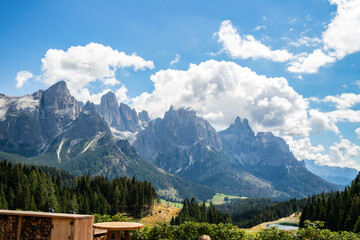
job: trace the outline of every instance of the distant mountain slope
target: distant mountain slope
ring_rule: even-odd
[[[255,176],[261,179],[264,179],[270,182],[280,191],[285,192],[294,197],[303,197],[315,193],[337,189],[337,187],[325,181],[307,170],[302,162],[297,160],[290,151],[289,147],[283,139],[275,136],[269,132],[259,132],[256,136],[250,127],[246,118],[242,121],[238,116],[234,123],[224,130],[219,133],[223,144],[224,150],[235,158],[242,167]]]
[[[59,167],[77,175],[88,173],[92,175],[106,175],[111,179],[117,176],[134,176],[138,179],[151,181],[158,191],[165,196],[171,193],[170,198],[179,200],[180,198],[196,196],[200,199],[210,198],[216,193],[213,189],[195,184],[179,177],[168,173],[143,160],[133,150],[127,142],[117,142],[113,136],[108,124],[98,113],[94,104],[89,102],[81,109],[77,102],[70,94],[65,82],[59,82],[44,91],[39,91],[33,94],[22,97],[9,97],[5,95],[0,95],[0,143],[1,157],[8,160]]]
[[[301,197],[310,194],[337,189],[336,187],[311,173],[305,168],[303,164],[295,159],[284,140],[269,133],[260,133],[255,136],[247,121],[242,122],[239,118],[227,129],[219,133],[205,120],[197,116],[194,111],[182,109],[175,109],[171,107],[165,114],[163,119],[159,118],[150,122],[145,130],[138,133],[134,146],[143,158],[170,172],[184,177],[192,181],[212,187],[220,191],[239,195],[278,198]]]
[[[360,172],[356,170],[357,169],[344,167],[344,168],[332,166],[323,165],[319,165],[315,163],[315,160],[303,160],[307,169],[311,172],[331,183],[344,186],[349,185],[352,181],[359,173]]]

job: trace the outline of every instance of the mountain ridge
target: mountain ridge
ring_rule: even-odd
[[[18,154],[40,163],[69,169],[76,174],[84,173],[114,176],[118,175],[135,174],[152,179],[159,189],[170,189],[178,185],[174,198],[184,195],[184,188],[187,194],[197,194],[188,187],[193,186],[205,195],[216,190],[221,192],[254,197],[256,196],[278,198],[301,197],[321,191],[334,190],[336,187],[308,172],[301,162],[297,161],[284,140],[269,133],[254,134],[247,120],[236,118],[234,123],[227,129],[217,132],[207,120],[197,116],[196,112],[189,109],[176,109],[172,107],[165,113],[164,118],[150,120],[148,113],[144,111],[140,113],[123,103],[118,104],[115,94],[110,91],[102,97],[100,105],[88,102],[83,106],[72,97],[66,86],[66,82],[62,81],[57,83],[45,90],[21,97],[11,97],[0,94],[0,126],[12,126],[0,129],[0,150],[10,153]],[[125,143],[119,144],[119,140],[128,140],[134,148],[125,147],[126,151],[121,150]],[[302,180],[314,182],[313,184],[303,183]],[[167,183],[162,182],[162,178],[166,179]]]

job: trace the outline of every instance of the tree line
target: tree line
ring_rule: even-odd
[[[231,223],[231,219],[229,215],[220,211],[211,203],[208,208],[203,200],[200,205],[193,196],[190,202],[188,198],[185,198],[183,202],[183,206],[179,213],[176,217],[172,217],[170,224],[173,225],[179,225],[186,222],[203,222],[215,224],[224,223]]]
[[[316,221],[321,221],[325,222],[324,227],[333,231],[353,231],[357,233],[360,232],[360,173],[352,182],[350,186],[348,186],[341,192],[338,191],[325,194],[321,194],[308,201],[302,213],[300,220],[300,227],[304,226],[305,220]]]
[[[298,200],[294,198],[287,201],[279,202],[273,202],[269,199],[263,198],[257,199],[251,198],[246,199],[241,199],[227,204],[219,205],[218,209],[229,214],[231,216],[233,224],[234,224],[242,228],[250,228],[264,222],[272,221],[276,220],[280,218],[286,217],[296,212],[300,212],[306,204],[307,202],[306,198]]]
[[[92,214],[94,213],[114,215],[119,212],[124,212],[135,217],[140,217],[153,206],[154,202],[158,197],[151,183],[146,181],[143,182],[137,181],[134,176],[132,179],[125,177],[118,177],[110,181],[106,177],[98,176],[92,178],[88,175],[83,175],[79,177],[75,177],[62,171],[52,168],[44,168],[19,164],[14,164],[4,161],[0,161],[0,209],[17,209],[39,211],[47,211],[52,210],[65,213],[71,212],[85,214]]]

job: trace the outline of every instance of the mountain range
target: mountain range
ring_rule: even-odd
[[[327,181],[331,183],[340,185],[344,187],[345,186],[349,185],[356,177],[359,173],[360,172],[353,168],[343,167],[341,167],[322,165],[317,164],[315,160],[311,160],[305,159],[303,160],[307,169],[311,172],[319,176]]]
[[[199,116],[192,110],[172,107],[166,112],[163,118],[151,119],[146,111],[138,112],[123,103],[118,104],[115,94],[110,91],[102,97],[99,106],[89,102],[82,104],[72,97],[64,81],[60,81],[44,91],[40,90],[32,94],[20,97],[0,95],[0,157],[7,160],[60,167],[75,174],[105,175],[111,178],[118,176],[135,176],[141,180],[150,180],[157,189],[159,195],[177,200],[186,197],[194,196],[199,199],[208,199],[216,192],[253,197],[268,197],[278,199],[294,197],[303,197],[311,194],[338,189],[338,187],[324,180],[307,170],[304,163],[296,159],[283,139],[275,136],[271,133],[260,132],[255,135],[247,120],[238,118],[226,129],[219,132],[214,129],[209,122]]]

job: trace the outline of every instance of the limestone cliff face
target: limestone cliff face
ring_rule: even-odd
[[[110,126],[117,128],[122,128],[122,119],[118,109],[118,102],[114,93],[110,91],[108,93],[102,96],[100,106],[99,104],[98,110],[100,114]]]
[[[0,96],[0,108],[2,108],[0,122],[0,147],[2,150],[16,153],[21,153],[28,156],[33,156],[45,151],[49,144],[69,126],[79,115],[81,109],[74,97],[71,96],[65,82],[62,81],[55,84],[46,90],[35,92],[34,94],[21,97],[14,97],[3,95]]]
[[[96,106],[98,113],[103,117],[110,127],[114,136],[118,139],[124,139],[128,140],[132,143],[134,141],[137,133],[145,128],[150,120],[148,113],[145,110],[137,114],[136,110],[131,108],[127,105],[121,102],[119,107],[118,102],[114,93],[110,91],[106,95],[102,96],[100,105]]]

